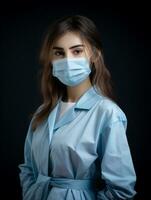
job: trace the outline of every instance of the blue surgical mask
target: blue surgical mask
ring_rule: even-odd
[[[75,86],[79,84],[86,79],[89,75],[91,71],[89,64],[89,62],[87,58],[85,57],[81,57],[79,58],[66,58],[58,60],[56,60],[52,62],[53,68],[53,76],[57,77],[62,83],[68,86]]]

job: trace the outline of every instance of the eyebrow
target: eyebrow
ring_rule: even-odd
[[[82,44],[77,44],[79,45],[75,45],[68,48],[71,49],[78,47],[84,47],[84,45]],[[63,50],[63,48],[61,47],[54,46],[53,49]]]

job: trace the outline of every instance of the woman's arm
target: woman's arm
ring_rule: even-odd
[[[32,186],[36,181],[35,177],[34,176],[32,164],[32,155],[31,150],[32,134],[33,134],[31,130],[31,127],[32,121],[31,121],[29,126],[27,134],[25,139],[24,150],[24,163],[23,163],[19,165],[18,166],[20,170],[19,176],[20,180],[21,188],[22,186],[22,194],[24,199],[26,199],[27,194],[32,187]]]
[[[20,172],[19,176],[22,189],[22,194],[23,200],[46,200],[50,189],[49,182],[49,177],[47,176],[45,176],[39,173],[37,168],[35,164],[34,158],[32,155],[31,147],[32,141],[32,135],[35,134],[37,134],[31,131],[31,122],[30,124],[27,135],[25,140],[24,151],[24,163],[18,166],[21,171]]]
[[[127,199],[127,200],[131,199],[135,196],[136,192],[134,189],[135,184],[136,180],[136,176],[133,164],[129,147],[128,142],[126,136],[127,120],[117,120],[117,121],[110,123],[104,130],[101,136],[101,138],[99,142],[99,147],[101,167],[101,171],[102,179],[105,180],[106,186],[104,189],[98,192],[97,197],[98,200],[112,200]]]

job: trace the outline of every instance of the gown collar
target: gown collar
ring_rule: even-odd
[[[103,98],[102,92],[95,87],[97,86],[92,86],[84,93],[72,107],[67,110],[61,118],[57,121],[59,113],[60,113],[61,105],[61,97],[60,97],[56,106],[50,114],[48,118],[49,130],[51,132],[55,131],[56,130],[62,126],[70,122],[76,118],[78,115],[80,113],[76,111],[80,110],[89,110],[95,103]],[[51,139],[51,136],[50,137]]]
[[[84,109],[89,110],[95,103],[95,102],[103,97],[102,91],[98,90],[96,86],[94,86],[96,85],[92,86],[85,92],[84,93],[78,100],[79,101],[75,102],[74,107],[74,109]],[[58,101],[60,104],[61,100],[61,96]]]

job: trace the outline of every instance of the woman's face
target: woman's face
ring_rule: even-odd
[[[83,42],[79,35],[73,32],[68,32],[65,34],[56,41],[53,45],[51,55],[51,61],[57,60],[65,58],[72,58],[87,57],[89,61],[90,55],[90,49],[89,45],[85,42]]]

